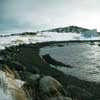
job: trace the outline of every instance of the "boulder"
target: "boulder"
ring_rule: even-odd
[[[23,74],[24,74],[23,80],[27,82],[25,83],[31,86],[30,87],[34,88],[35,85],[40,83],[38,83],[38,79],[40,78],[40,75],[38,74],[33,74],[29,72],[25,72],[21,74]],[[23,75],[22,75],[22,76],[23,76]]]
[[[49,97],[52,97],[65,95],[65,91],[64,91],[63,87],[60,82],[53,78],[54,77],[48,76],[44,76],[44,77],[40,79],[39,87],[40,91],[42,94],[43,95],[45,95]]]

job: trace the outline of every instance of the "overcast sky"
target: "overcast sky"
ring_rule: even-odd
[[[93,28],[97,28],[99,32],[100,30],[100,0],[0,0],[0,32],[12,32],[29,31],[33,31],[46,29],[54,27],[61,27],[66,26],[75,25],[83,27],[92,29]]]

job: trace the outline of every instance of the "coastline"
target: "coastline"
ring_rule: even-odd
[[[81,91],[83,89],[89,92],[96,98],[100,98],[99,92],[100,90],[100,83],[93,82],[89,82],[84,80],[81,80],[75,77],[68,75],[66,75],[62,72],[54,68],[50,67],[50,65],[46,63],[44,63],[42,58],[40,57],[39,53],[39,49],[47,45],[49,45],[53,43],[53,42],[49,44],[47,42],[45,43],[29,44],[21,44],[23,45],[9,47],[4,50],[1,50],[0,52],[0,56],[5,59],[2,60],[4,60],[3,64],[9,66],[11,70],[16,70],[20,76],[21,80],[25,80],[24,81],[28,80],[27,72],[31,73],[32,74],[38,74],[44,76],[44,75],[46,76],[50,76],[54,78],[60,82],[63,86],[66,91],[70,94],[70,88],[68,91],[68,87],[73,86],[75,87],[71,90],[73,91],[73,89],[78,87]],[[23,68],[19,68],[18,70],[17,66],[18,68],[17,64],[18,64],[23,67],[24,67],[24,71],[23,70]],[[22,72],[19,71],[21,71],[22,69]],[[72,94],[73,96],[73,93]]]

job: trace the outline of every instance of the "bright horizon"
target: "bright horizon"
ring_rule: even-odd
[[[0,0],[0,32],[8,32],[6,33],[12,32],[16,32],[33,31],[44,30],[46,29],[58,27],[72,26],[72,25],[81,27],[86,28],[93,29],[97,29],[97,31],[100,31],[100,24],[99,20],[100,16],[100,0],[62,0]]]

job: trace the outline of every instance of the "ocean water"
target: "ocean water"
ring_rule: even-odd
[[[60,66],[55,66],[57,67],[50,65],[53,67],[65,73],[66,74],[74,76],[80,79],[85,80],[91,81],[100,82],[100,46],[97,45],[100,43],[95,43],[95,45],[91,45],[88,43],[66,43],[62,44],[64,46],[58,46],[56,45],[60,45],[58,44],[50,46],[47,46],[43,48],[41,48],[40,53],[40,55],[43,55],[49,53],[51,57],[52,57],[57,60],[64,63],[65,64],[73,66],[73,68],[68,68]],[[60,44],[61,45],[61,42]]]

